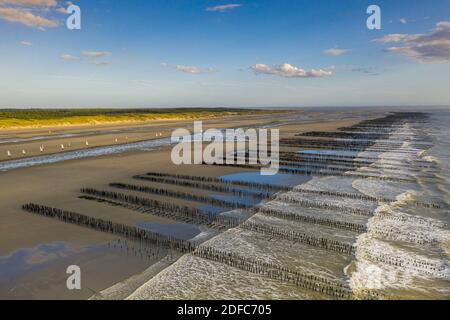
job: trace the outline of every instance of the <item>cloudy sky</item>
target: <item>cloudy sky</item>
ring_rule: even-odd
[[[147,107],[234,106],[238,107],[285,106],[335,106],[450,105],[450,0],[444,0],[369,0],[277,0],[232,1],[222,0],[79,0],[72,2],[81,8],[82,30],[68,30],[66,26],[66,8],[72,3],[58,0],[0,0],[0,108],[45,107]],[[380,5],[382,15],[382,30],[368,30],[366,26],[366,8],[372,4]]]

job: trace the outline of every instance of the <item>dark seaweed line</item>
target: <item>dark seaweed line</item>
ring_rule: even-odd
[[[315,145],[317,144],[321,146],[344,148],[358,148],[386,150],[397,150],[411,152],[403,147],[405,140],[398,140],[392,143],[385,143],[378,141],[365,142],[360,140],[361,141],[356,141],[334,140],[333,141],[327,140],[328,141],[311,140],[291,139],[284,142],[289,143],[301,143],[305,145]],[[414,147],[412,143],[407,147]]]
[[[376,142],[380,140],[389,141],[390,134],[384,133],[359,133],[340,131],[327,132],[319,131],[312,131],[297,134],[295,134],[295,137],[311,137],[316,139],[319,138],[343,139],[351,139],[355,141],[362,140],[372,142]]]
[[[300,144],[296,143],[280,142],[280,147],[293,148],[299,148],[313,150],[325,150],[340,151],[363,152],[375,152],[382,153],[391,152],[399,154],[414,154],[418,152],[418,151],[407,150],[403,149],[394,149],[369,147],[365,148],[363,147],[359,148],[351,147],[345,147],[331,146],[315,144]]]
[[[404,140],[389,140],[389,141],[381,139],[382,140],[362,140],[346,139],[324,138],[319,138],[309,137],[303,138],[296,136],[282,139],[283,142],[292,143],[292,142],[296,143],[313,144],[321,145],[334,146],[350,147],[354,146],[358,148],[374,147],[387,148],[400,148],[403,144]]]
[[[418,152],[409,148],[404,148],[402,143],[400,142],[395,145],[390,145],[390,146],[377,143],[364,143],[360,142],[356,143],[352,143],[343,141],[335,141],[309,140],[291,138],[289,139],[284,139],[280,141],[280,146],[289,147],[298,147],[305,148],[322,149],[337,150],[356,151],[361,152],[365,151],[388,152],[392,152],[412,154]]]
[[[381,262],[393,266],[400,267],[398,266],[404,267],[408,266],[420,272],[428,274],[428,275],[435,276],[436,272],[445,272],[447,266],[445,265],[438,266],[436,263],[431,263],[424,261],[416,259],[397,256],[392,256],[388,254],[382,252],[378,252],[376,256],[372,252],[365,249],[362,253],[366,256],[365,257],[372,261],[377,262]]]
[[[407,122],[405,122],[398,125],[384,126],[386,125],[376,125],[378,126],[373,125],[355,126],[347,127],[343,127],[336,129],[339,131],[361,132],[368,133],[383,133],[388,134],[403,135],[406,133],[402,132],[395,132],[395,130],[404,128],[403,127],[403,125]]]
[[[264,207],[258,211],[264,215],[278,218],[306,223],[319,225],[328,227],[338,229],[346,230],[358,233],[363,233],[367,231],[367,227],[364,225],[348,222],[339,221],[328,218],[322,218],[311,216],[306,216],[283,211],[266,208]]]
[[[371,132],[365,133],[360,133],[350,132],[341,130],[339,131],[328,132],[324,131],[312,131],[301,133],[294,135],[297,137],[305,137],[326,138],[343,139],[364,140],[376,142],[380,140],[385,140],[390,143],[389,138],[397,134]],[[414,142],[423,142],[423,139],[413,139],[408,136],[409,141]],[[429,142],[428,140],[424,142]]]
[[[289,161],[284,160],[280,160],[279,163],[280,165],[292,167],[296,167],[308,169],[308,168],[320,170],[330,170],[338,172],[345,172],[351,170],[356,168],[352,166],[343,167],[345,166],[339,166],[327,164],[313,164],[309,162]],[[247,164],[251,161],[256,164],[261,165],[260,161],[258,159],[240,158],[235,158],[237,163]],[[224,164],[225,162],[225,158],[223,162]]]
[[[239,226],[239,227],[244,230],[260,233],[266,236],[273,237],[298,243],[300,243],[330,251],[337,252],[341,254],[352,255],[354,254],[356,249],[353,245],[344,243],[334,240],[325,238],[321,238],[313,236],[303,233],[292,231],[288,231],[275,227],[265,224],[247,221]]]
[[[315,149],[320,149],[340,151],[366,152],[383,152],[381,153],[389,152],[393,152],[403,154],[414,154],[417,153],[413,151],[397,150],[388,149],[374,148],[356,148],[336,147],[332,147],[324,145],[312,144],[302,144],[294,143],[280,142],[280,147],[300,148]]]
[[[374,213],[372,211],[368,210],[350,207],[339,206],[325,203],[321,203],[313,201],[296,199],[290,196],[286,195],[280,195],[278,199],[287,202],[295,204],[305,208],[323,209],[341,212],[344,213],[363,216],[367,216],[371,217]]]
[[[346,135],[352,134],[353,135],[358,135],[362,136],[367,135],[373,135],[374,137],[379,136],[389,136],[387,137],[392,138],[395,140],[399,140],[416,143],[430,144],[433,141],[430,138],[421,134],[418,136],[411,137],[409,133],[399,132],[380,133],[380,131],[373,131],[369,130],[365,131],[360,131],[352,130],[350,131],[342,130],[342,128],[337,130],[340,130],[333,133],[342,133]]]
[[[357,167],[373,165],[374,161],[360,161],[341,158],[335,159],[328,157],[305,157],[297,153],[280,152],[280,159],[286,161],[304,162],[311,163],[309,162],[316,163],[329,163],[349,166],[350,167]]]
[[[431,237],[425,237],[415,233],[411,232],[408,234],[409,238],[408,240],[403,240],[401,241],[408,242],[412,242],[416,244],[423,245],[430,245],[430,246],[438,244],[439,242],[435,239]],[[370,232],[380,237],[380,239],[391,240],[397,240],[396,234],[397,235],[398,234],[398,230],[394,228],[389,228],[386,230],[380,230],[382,229],[372,227]]]
[[[206,196],[202,196],[184,192],[171,191],[171,190],[156,188],[144,186],[128,184],[120,183],[110,183],[109,186],[115,188],[134,191],[168,197],[190,201],[199,202],[210,204],[216,206],[225,208],[238,209],[249,209],[254,206],[235,202],[227,201],[216,199]]]
[[[394,177],[390,176],[383,176],[371,175],[363,174],[352,172],[348,172],[344,174],[343,175],[343,176],[348,177],[356,177],[364,179],[373,179],[377,180],[388,181],[406,183],[415,183],[416,181],[415,179],[401,178]]]
[[[269,278],[291,283],[299,287],[312,291],[323,293],[330,296],[347,299],[352,298],[352,292],[350,288],[342,283],[328,279],[323,277],[296,271],[274,264],[256,260],[248,257],[244,257],[232,252],[227,252],[215,249],[211,247],[200,245],[194,253],[194,255],[208,260],[222,263],[251,273],[263,275]]]
[[[185,253],[194,252],[195,247],[192,243],[182,240],[152,232],[135,227],[117,223],[106,220],[91,217],[77,213],[31,203],[22,206],[22,210],[35,214],[50,218],[56,219],[66,223],[73,224],[104,232],[122,236],[131,239],[150,243],[170,248],[170,249]]]
[[[281,153],[280,151],[280,160],[301,162],[303,161],[328,164],[327,163],[347,165],[350,167],[359,167],[368,166],[373,164],[375,160],[373,161],[364,161],[352,160],[345,158],[320,157],[308,156],[303,156],[299,154],[285,152]]]
[[[123,202],[115,201],[103,198],[88,195],[84,195],[77,198],[84,200],[92,201],[117,207],[121,207],[130,210],[144,214],[154,215],[166,218],[183,223],[202,225],[212,229],[222,230],[226,228],[226,227],[220,224],[210,223],[205,222],[201,223],[197,221],[193,221],[191,217],[185,217],[175,214],[156,212],[152,209],[150,209],[144,206],[135,205]]]
[[[287,173],[294,174],[311,176],[315,175],[322,176],[343,176],[343,171],[325,170],[314,170],[295,168],[290,168],[282,167],[277,170],[282,173]],[[215,163],[214,166],[232,167],[237,168],[256,170],[260,170],[262,167],[261,165],[239,164],[227,164],[225,163],[221,164]]]
[[[341,198],[345,198],[363,200],[373,202],[381,202],[390,203],[396,201],[395,199],[390,199],[382,197],[377,197],[369,196],[364,194],[350,193],[346,193],[334,191],[322,190],[317,190],[307,189],[300,187],[296,187],[291,191],[296,192],[310,194],[315,194],[325,196],[329,196]]]
[[[299,155],[299,157],[309,159],[313,159],[319,161],[353,161],[357,163],[362,163],[370,165],[375,161],[382,160],[394,161],[398,163],[390,162],[390,164],[395,165],[400,165],[402,164],[401,160],[394,158],[389,157],[387,158],[372,157],[366,156],[362,157],[358,155],[352,156],[341,155],[335,154],[312,154],[293,152],[286,151],[282,151],[279,155]],[[426,164],[426,166],[419,166],[425,168],[434,168],[433,164],[424,160],[415,159],[409,161],[413,161],[411,162]]]
[[[278,171],[282,173],[287,173],[292,174],[312,176],[337,176],[352,177],[375,179],[384,181],[405,182],[416,182],[412,179],[403,178],[399,178],[390,176],[368,175],[363,174],[359,173],[350,173],[346,172],[344,173],[340,171],[330,169],[317,171],[318,170],[312,170],[296,168],[291,168],[281,167]],[[233,167],[237,168],[257,170],[261,168],[261,166],[248,165],[244,164],[217,164],[217,163],[212,165],[216,166]]]
[[[152,212],[152,214],[173,219],[180,219],[184,221],[191,221],[192,224],[203,225],[207,225],[216,223],[228,228],[238,226],[242,219],[218,215],[215,215],[211,213],[204,213],[200,210],[193,208],[166,203],[151,199],[138,197],[115,192],[105,191],[86,188],[81,190],[81,193],[97,197],[110,199],[144,207]]]
[[[404,169],[404,164],[388,164],[390,163],[382,164],[378,164],[374,162],[361,162],[357,161],[337,160],[330,160],[324,159],[324,161],[314,160],[317,163],[322,163],[321,167],[328,166],[338,166],[343,169],[347,167],[347,170],[366,167],[377,169],[383,169],[395,171],[400,171]],[[280,156],[280,163],[287,163],[291,162],[300,165],[304,164],[308,166],[312,161],[309,159],[306,160],[301,157],[292,155],[290,156]],[[421,166],[420,168],[408,168],[409,171],[422,172],[421,168],[432,169],[435,168]]]
[[[369,148],[390,149],[390,150],[394,149],[401,148],[403,143],[401,142],[384,143],[376,141],[354,141],[334,140],[312,139],[291,138],[287,138],[282,140],[283,143],[296,143],[304,145],[315,145],[331,147],[341,147],[345,148],[349,147],[352,148]]]
[[[306,193],[322,195],[354,199],[364,200],[373,202],[392,203],[397,201],[396,199],[392,199],[381,197],[374,197],[362,194],[346,193],[337,192],[333,191],[325,191],[305,189],[298,187],[300,188],[295,188],[291,191],[302,193]],[[432,203],[427,203],[415,201],[408,202],[417,206],[428,208],[440,209],[444,208],[440,204]]]
[[[279,161],[280,165],[295,168],[316,168],[320,170],[323,169],[344,173],[350,171],[357,169],[354,167],[347,167],[328,165],[305,165],[301,162],[291,161]],[[365,167],[360,167],[367,172],[379,173],[375,170],[378,170],[394,171],[395,172],[388,172],[391,174],[397,174],[395,171],[401,171],[401,168],[390,168],[382,166],[373,165]],[[402,173],[401,176],[407,178],[417,177],[426,178],[430,178],[430,175],[419,174],[406,174]]]
[[[222,184],[226,185],[230,185],[255,188],[270,191],[289,191],[293,188],[287,186],[266,184],[257,183],[244,181],[229,181],[221,178],[209,177],[197,176],[174,174],[154,172],[149,172],[145,175],[149,176],[160,177],[168,177],[176,179],[196,181]]]
[[[270,199],[274,197],[266,192],[258,192],[243,190],[236,189],[231,187],[198,182],[192,181],[186,181],[178,179],[160,177],[146,176],[140,176],[138,175],[133,177],[133,179],[153,182],[157,183],[174,185],[179,186],[205,190],[224,193],[229,193],[241,197],[250,197],[261,200],[262,199]]]

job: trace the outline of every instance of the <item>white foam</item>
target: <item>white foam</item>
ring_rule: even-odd
[[[450,280],[450,267],[447,257],[425,254],[426,250],[419,250],[431,245],[438,248],[448,246],[450,239],[450,234],[446,224],[439,220],[418,215],[413,215],[402,212],[401,208],[415,202],[419,194],[415,187],[410,184],[400,184],[383,181],[375,181],[368,179],[358,179],[353,182],[353,187],[366,195],[396,199],[394,203],[380,205],[368,223],[368,231],[359,237],[357,242],[355,270],[350,276],[350,284],[353,291],[357,296],[370,290],[403,289],[428,290],[419,284],[421,280],[430,281],[438,279]],[[422,150],[412,148],[410,142],[405,142],[400,148],[404,150],[415,151],[416,155],[408,153],[388,152],[381,154],[377,163],[384,164],[384,159],[398,158],[399,163],[405,163],[427,154]],[[400,130],[404,133],[414,134],[407,125]],[[414,251],[407,246],[398,245],[403,242],[411,244],[418,249]]]

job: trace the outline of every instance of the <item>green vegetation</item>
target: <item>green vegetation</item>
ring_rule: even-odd
[[[217,108],[213,109],[199,108],[191,109],[179,108],[177,109],[4,109],[0,109],[0,128],[5,129],[9,128],[30,127],[62,126],[67,125],[90,125],[106,123],[123,122],[139,122],[157,120],[172,120],[195,119],[201,119],[236,115],[253,114],[256,112],[262,113],[265,111],[238,109]]]

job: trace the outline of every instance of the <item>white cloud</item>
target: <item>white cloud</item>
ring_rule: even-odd
[[[211,7],[209,7],[205,10],[209,11],[218,12],[223,12],[237,8],[241,7],[243,5],[241,4],[227,4],[223,5],[219,5]]]
[[[275,75],[288,78],[310,78],[332,76],[333,72],[329,70],[319,69],[313,69],[309,71],[296,67],[290,64],[285,63],[281,65],[274,65],[272,68],[264,64],[257,64],[251,67],[254,72],[258,74],[264,74]]]
[[[55,9],[58,13],[63,14],[68,14],[67,9],[69,7],[73,5],[74,4],[70,1],[66,1],[68,2],[65,2],[65,6],[62,5]]]
[[[443,21],[436,24],[435,28],[430,32],[426,34],[390,34],[374,41],[385,44],[386,43],[398,43],[401,45],[387,48],[383,51],[394,54],[399,54],[410,58],[421,63],[443,63],[450,62],[450,22],[446,21]]]
[[[211,73],[215,72],[215,70],[211,68],[207,68],[205,69],[194,66],[190,66],[179,65],[175,66],[175,69],[181,72],[193,74],[200,74]]]
[[[324,50],[324,53],[331,56],[340,56],[345,54],[349,52],[351,50],[347,49],[335,48],[329,48],[331,49]]]
[[[406,24],[408,23],[408,20],[405,18],[402,18],[398,20],[401,22],[399,23]]]
[[[67,14],[67,9],[63,7],[59,7],[55,10],[58,12],[62,14]]]
[[[98,58],[110,56],[112,55],[112,53],[108,51],[83,51],[81,54],[82,56],[92,58]]]
[[[41,29],[44,28],[53,28],[58,26],[57,22],[48,19],[34,14],[29,11],[23,9],[9,8],[0,7],[0,18],[5,20],[9,22],[20,23],[30,27],[36,27]]]
[[[450,22],[446,21],[441,21],[436,24],[436,30],[438,31],[449,30],[450,28]]]
[[[61,54],[61,59],[65,60],[66,61],[77,61],[81,59],[79,57],[68,54],[63,54],[62,56]]]
[[[353,72],[360,73],[373,76],[378,76],[379,74],[380,73],[376,72],[371,68],[368,68],[361,67],[357,68],[354,68],[350,70]]]
[[[87,62],[89,64],[99,66],[106,66],[111,65],[111,62],[107,61],[99,61],[95,60],[91,60]]]
[[[55,0],[0,0],[0,4],[5,4],[23,6],[48,7],[53,7],[57,5],[57,1]]]
[[[195,66],[179,65],[171,65],[165,62],[160,63],[163,67],[167,67],[172,68],[180,72],[192,74],[205,74],[212,73],[216,72],[216,70],[212,68],[203,68]]]
[[[108,51],[83,51],[80,56],[88,58],[91,60],[86,61],[87,64],[99,66],[107,66],[113,64],[109,61],[99,60],[99,58],[103,58],[108,57],[112,55],[112,53]],[[64,54],[60,56],[60,58],[66,61],[78,61],[82,59],[80,57],[69,54]]]
[[[24,46],[32,46],[32,43],[27,41],[21,41],[20,44]]]
[[[387,34],[389,35],[385,35],[384,37],[373,40],[373,41],[383,43],[390,43],[395,42],[410,41],[415,39],[419,36],[418,35],[414,35],[396,34]]]

